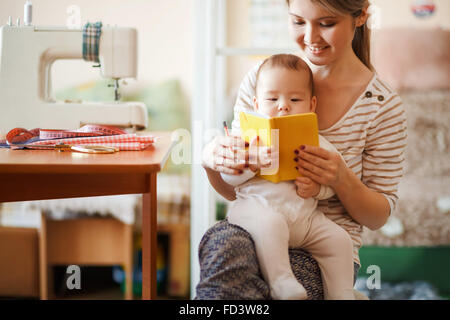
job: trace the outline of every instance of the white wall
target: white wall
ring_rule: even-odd
[[[81,11],[81,23],[102,21],[103,25],[110,24],[138,28],[138,84],[149,82],[153,83],[172,78],[179,78],[188,97],[191,95],[192,85],[192,67],[193,39],[192,14],[194,0],[56,0],[32,0],[33,6],[33,25],[66,25],[69,15],[66,11],[69,6],[74,5],[79,6]],[[64,67],[61,61],[54,66],[58,71],[53,74],[53,85],[55,89],[94,80],[99,78],[97,70],[92,71],[87,63],[81,61],[68,63]],[[18,16],[23,21],[23,6],[26,0],[0,0],[0,25],[6,24],[8,16],[12,16],[14,25]]]

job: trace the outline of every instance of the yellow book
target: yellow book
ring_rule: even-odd
[[[250,142],[258,134],[260,138],[260,145],[273,146],[278,146],[279,154],[279,164],[278,168],[267,169],[261,170],[259,176],[267,180],[275,183],[288,180],[294,180],[299,174],[295,168],[298,164],[294,161],[295,155],[294,150],[303,145],[319,146],[318,127],[317,117],[315,113],[308,113],[275,117],[271,118],[254,112],[240,112],[240,118],[241,136],[245,141]]]

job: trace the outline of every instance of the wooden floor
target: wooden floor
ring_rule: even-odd
[[[110,267],[92,267],[84,268],[82,272],[83,272],[84,281],[82,283],[82,290],[75,290],[77,289],[70,290],[65,288],[64,283],[65,282],[63,268],[61,267],[54,268],[54,275],[55,287],[54,294],[51,299],[60,300],[124,300],[124,294],[121,289],[119,284],[115,283],[112,277],[112,272]],[[189,297],[172,297],[163,292],[157,296],[157,299],[170,300],[189,299]],[[36,300],[39,298],[10,297],[0,296],[0,300]],[[140,300],[141,296],[134,295],[133,300]]]

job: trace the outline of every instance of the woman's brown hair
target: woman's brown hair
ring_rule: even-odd
[[[362,13],[362,9],[369,4],[369,0],[309,0],[320,5],[330,12],[343,15],[350,14],[353,18],[357,18]],[[373,71],[373,67],[370,61],[370,30],[366,21],[362,26],[356,28],[352,44],[352,48],[357,56],[369,69]],[[290,0],[286,0],[289,7]]]

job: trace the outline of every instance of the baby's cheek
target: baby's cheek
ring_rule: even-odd
[[[276,116],[277,112],[277,108],[275,107],[268,106],[262,110],[262,113],[267,116],[272,117]]]
[[[263,101],[259,101],[259,112],[265,115],[269,116],[273,114],[277,111],[276,104],[271,101],[265,100],[261,100]]]

